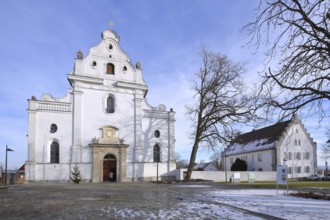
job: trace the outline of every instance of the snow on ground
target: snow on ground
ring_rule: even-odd
[[[217,191],[209,192],[206,196],[214,201],[238,207],[245,209],[270,215],[286,219],[329,219],[330,213],[330,201],[309,199],[295,197],[287,195],[285,190],[279,190],[279,194],[278,196],[276,190],[254,190],[256,189],[248,190],[229,190]]]
[[[221,207],[218,205],[199,202],[184,202],[177,204],[177,206],[166,209],[152,210],[145,209],[143,210],[139,210],[128,208],[123,208],[121,209],[113,206],[103,207],[100,213],[100,217],[105,218],[111,217],[117,219],[187,219],[191,220],[208,219],[237,219],[256,220],[263,219],[251,215],[245,214],[227,207]]]
[[[222,206],[220,203],[255,212],[286,219],[312,220],[315,219],[329,219],[330,213],[330,201],[309,199],[294,197],[286,194],[286,190],[279,190],[277,196],[277,191],[272,189],[265,189],[223,190],[218,190],[202,192],[198,194],[193,194],[188,198],[184,197],[183,201],[178,201],[175,206],[159,207],[160,208],[153,207],[137,208],[133,207],[127,208],[117,207],[114,204],[109,206],[103,207],[100,211],[100,217],[104,218],[127,219],[247,219],[255,220],[262,219],[250,214],[246,214],[236,209],[226,206]],[[183,187],[190,187],[194,188],[203,187],[209,187],[206,185],[187,185]]]

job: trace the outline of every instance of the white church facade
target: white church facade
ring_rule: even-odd
[[[154,108],[148,104],[146,97],[148,88],[143,78],[140,64],[132,65],[128,55],[121,49],[119,36],[114,30],[105,30],[102,34],[102,41],[96,46],[91,48],[86,57],[78,50],[73,69],[67,77],[71,87],[63,98],[56,98],[49,94],[43,94],[39,100],[34,95],[28,101],[28,157],[25,165],[26,175],[26,181],[61,181],[65,182],[69,181],[74,165],[79,168],[83,181],[88,182],[99,182],[114,181],[118,182],[148,180],[156,180],[157,174],[163,178],[176,178],[170,174],[175,168],[175,113],[172,109],[167,110],[163,103]]]

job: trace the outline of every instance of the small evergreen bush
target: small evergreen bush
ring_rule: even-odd
[[[76,184],[79,184],[82,179],[81,176],[79,168],[77,165],[77,163],[74,168],[73,166],[73,172],[72,170],[71,175],[70,179]]]

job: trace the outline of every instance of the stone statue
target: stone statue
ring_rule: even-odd
[[[80,50],[76,52],[77,58],[78,59],[82,59],[83,58],[83,54],[81,50]]]
[[[139,61],[136,63],[136,68],[139,69],[141,69],[141,65]]]

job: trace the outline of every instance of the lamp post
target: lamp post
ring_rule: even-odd
[[[160,150],[158,146],[158,148],[157,151],[158,149],[157,154],[157,184],[159,184],[158,177],[159,179],[159,169],[160,155]]]
[[[227,173],[226,160],[226,156],[224,152],[224,162],[225,176],[225,181],[227,184]]]
[[[159,184],[158,179],[159,165],[159,159],[157,159],[157,184]]]
[[[5,180],[4,178],[5,182],[5,185],[7,185],[7,157],[8,151],[14,151],[12,149],[8,148],[7,144],[6,146],[6,151],[5,166]]]
[[[328,176],[328,163],[329,162],[325,161],[325,180],[327,180]]]

